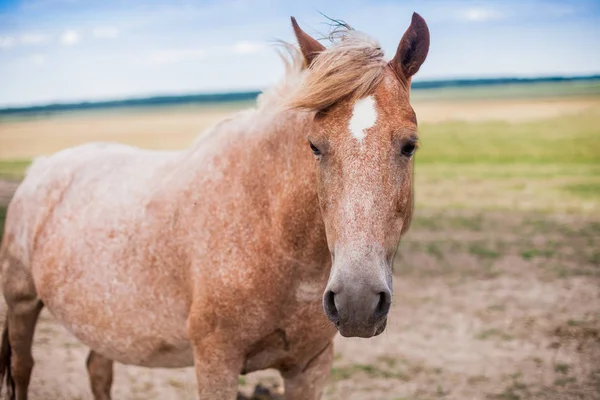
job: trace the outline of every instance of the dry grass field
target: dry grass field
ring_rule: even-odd
[[[421,127],[422,147],[417,156],[416,181],[416,215],[413,226],[401,244],[395,265],[395,297],[386,333],[371,340],[336,338],[336,359],[324,398],[330,400],[471,399],[600,399],[600,97],[564,97],[439,100],[418,100],[415,105]],[[31,157],[92,140],[113,140],[154,148],[184,148],[206,127],[234,111],[235,107],[219,106],[109,112],[75,113],[27,119],[0,120],[0,175],[6,176],[0,187],[0,201],[6,201],[14,187],[10,180],[18,177]],[[87,351],[44,310],[35,336],[34,355],[37,361],[32,380],[31,399],[91,399],[84,365]],[[156,370],[117,365],[113,393],[115,399],[194,399],[195,395],[194,370]],[[280,380],[272,370],[240,377],[240,390],[248,395],[258,382],[274,387]]]
[[[252,105],[248,103],[234,104],[227,105],[177,107],[151,110],[139,109],[104,110],[70,113],[60,113],[32,118],[16,118],[0,120],[0,160],[29,159],[36,156],[52,153],[64,148],[93,141],[114,141],[156,149],[183,149],[190,145],[197,136],[207,128],[238,110]],[[506,99],[487,101],[424,101],[416,103],[415,108],[421,123],[432,124],[450,121],[483,122],[493,120],[517,123],[563,116],[576,115],[599,103],[588,98],[579,98],[571,99],[552,98],[539,100],[525,99],[520,100]]]

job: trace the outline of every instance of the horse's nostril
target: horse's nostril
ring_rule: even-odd
[[[379,301],[375,310],[374,316],[377,319],[385,317],[388,313],[391,305],[391,294],[388,292],[380,292],[379,295]]]
[[[327,291],[324,297],[324,304],[325,310],[329,318],[332,322],[335,322],[339,320],[338,310],[337,309],[335,303],[335,294],[333,291],[329,290],[330,291]]]

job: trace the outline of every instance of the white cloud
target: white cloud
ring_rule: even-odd
[[[30,56],[29,55],[29,59],[34,65],[39,66],[44,64],[46,60],[46,57],[42,54],[34,54]]]
[[[9,36],[3,36],[5,37],[0,36],[0,49],[3,48],[7,49],[8,48],[12,47],[15,43],[15,39],[13,37]]]
[[[74,45],[80,42],[81,38],[80,34],[77,31],[73,30],[68,30],[64,31],[60,38],[61,43],[68,46],[70,45]]]
[[[258,42],[245,41],[241,41],[234,44],[231,49],[234,54],[254,54],[260,52],[266,48],[265,44]]]
[[[113,26],[103,26],[101,27],[94,28],[92,32],[94,37],[101,38],[116,38],[119,34],[119,29]]]
[[[487,21],[500,19],[503,17],[502,13],[492,9],[478,8],[471,8],[464,11],[461,16],[465,20],[477,22],[483,22]]]
[[[20,42],[25,45],[40,45],[45,43],[49,41],[49,37],[45,35],[39,34],[24,34],[20,36]]]
[[[201,58],[206,55],[206,51],[202,49],[194,48],[189,48],[187,49],[177,49],[161,50],[153,52],[150,56],[149,61],[154,64],[169,64]]]

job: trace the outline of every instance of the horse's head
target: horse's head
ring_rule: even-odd
[[[333,264],[323,301],[326,314],[344,336],[372,337],[384,331],[392,299],[392,262],[402,233],[406,231],[410,223],[412,210],[413,157],[418,145],[416,116],[409,102],[410,80],[425,60],[429,46],[429,33],[426,23],[418,14],[414,14],[410,26],[400,41],[396,55],[390,62],[384,61],[381,48],[369,38],[351,30],[337,44],[328,49],[301,30],[293,19],[294,29],[307,67],[303,91],[294,99],[296,106],[311,109],[315,112],[314,123],[307,136],[309,146],[315,154],[318,196]]]

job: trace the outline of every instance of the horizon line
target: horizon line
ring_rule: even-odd
[[[254,100],[264,89],[228,90],[205,92],[181,93],[161,93],[94,100],[78,100],[23,104],[14,104],[0,105],[0,114],[26,113],[30,112],[82,110],[88,109],[113,108],[128,106],[135,107],[199,103],[218,103]],[[600,73],[584,75],[553,75],[538,77],[515,77],[509,76],[489,78],[459,78],[420,80],[412,83],[411,89],[420,90],[435,89],[464,86],[474,87],[479,86],[492,86],[499,85],[573,81],[600,80]]]

